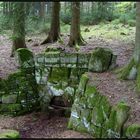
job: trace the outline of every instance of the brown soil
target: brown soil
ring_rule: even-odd
[[[4,116],[0,116],[0,129],[10,128],[12,129],[16,129],[20,131],[23,138],[27,137],[32,138],[58,138],[56,137],[63,138],[85,138],[90,137],[90,136],[86,134],[82,134],[71,130],[67,130],[67,126],[68,118],[58,117],[55,116],[50,119],[47,118],[44,114],[40,113],[32,113],[27,115],[13,118],[12,117]],[[100,81],[98,87],[97,87],[101,93],[109,97],[109,99],[112,104],[116,104],[118,102],[122,100],[127,102],[131,107],[131,114],[128,122],[129,124],[133,123],[137,123],[140,124],[140,100],[137,96],[136,92],[135,91],[135,81],[127,81],[119,80],[114,72],[111,71],[109,72],[100,73],[96,74],[100,79]],[[85,41],[89,42],[86,46],[82,46],[80,50],[82,52],[88,52],[92,50],[96,47],[105,47],[110,48],[112,49],[114,53],[118,55],[117,62],[118,66],[121,67],[128,63],[133,51],[133,44],[124,42],[117,40],[107,41],[101,38],[93,38]],[[0,48],[0,78],[5,78],[11,73],[15,72],[16,69],[17,71],[17,66],[18,66],[15,60],[15,58],[10,58],[11,48],[11,46],[12,42],[8,39],[6,35],[4,36],[0,36],[0,43],[1,41]],[[42,46],[38,45],[45,37],[36,36],[35,38],[33,35],[32,40],[34,41],[27,42],[27,44],[28,48],[32,50],[35,54],[39,53],[45,50],[46,47],[52,45],[57,47],[59,46],[63,47],[65,46],[58,43],[43,45]],[[71,52],[76,51],[72,48],[65,48],[66,52],[71,51]],[[95,73],[89,73],[91,76],[91,78],[94,79],[94,75]],[[68,37],[64,36],[65,38],[65,42],[67,42]],[[94,80],[92,80],[92,81],[94,85]]]

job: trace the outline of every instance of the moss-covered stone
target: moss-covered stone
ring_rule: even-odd
[[[124,134],[121,134],[124,132],[122,132],[124,124],[127,120],[128,119],[130,107],[125,103],[123,102],[118,103],[115,107],[112,108],[111,113],[109,118],[110,119],[106,121],[105,124],[105,128],[106,132],[103,135],[103,137],[113,137],[115,138],[120,137]]]
[[[68,88],[65,88],[64,93],[62,96],[63,99],[67,102],[68,106],[72,106],[72,105],[74,101],[75,93],[74,88],[70,87],[66,87]]]
[[[60,56],[61,67],[70,67],[75,68],[77,65],[77,54],[75,53],[61,53]]]
[[[68,127],[70,129],[76,130],[77,127],[80,123],[80,119],[76,110],[75,107],[72,107],[71,114],[68,124],[67,128]]]
[[[6,128],[4,131],[3,129],[1,133],[0,131],[0,138],[2,139],[6,139],[4,138],[9,139],[13,139],[20,138],[20,135],[18,131],[14,130],[8,130],[10,129],[7,130]]]
[[[102,127],[91,124],[90,127],[89,131],[91,135],[95,137],[96,138],[101,138],[102,131]]]
[[[11,95],[3,95],[2,98],[2,103],[10,104],[11,103],[16,103],[17,101],[17,95],[13,95],[15,94]]]
[[[53,66],[60,67],[60,52],[58,51],[54,52],[46,52],[45,55],[45,65],[49,67]]]
[[[77,93],[83,95],[86,89],[86,85],[89,79],[88,75],[86,73],[84,74],[83,74],[80,80],[80,83],[79,84]]]
[[[131,72],[133,71],[132,68],[135,67],[136,67],[136,65],[134,59],[131,59],[131,60],[127,66],[126,66],[122,69],[120,69],[119,73],[120,71],[119,76],[119,78],[124,79],[135,79],[136,77],[136,72]]]
[[[112,58],[111,63],[109,67],[110,70],[115,69],[113,68],[117,67],[116,61],[117,59],[117,55],[112,55]]]
[[[82,53],[78,53],[78,58],[77,67],[80,68],[88,68],[88,65],[90,57],[91,54],[87,53],[89,54]]]
[[[112,56],[113,54],[111,50],[106,48],[96,48],[91,55],[91,57],[89,61],[89,71],[96,72],[102,72],[109,69],[110,63],[111,65]]]
[[[140,124],[133,124],[129,126],[128,126],[126,130],[125,134],[127,138],[140,138]]]
[[[16,52],[18,52],[16,54],[18,57],[19,64],[22,66],[20,67],[24,69],[25,67],[25,69],[31,67],[35,66],[34,65],[33,54],[29,49],[25,48],[19,48],[19,50],[18,48]]]

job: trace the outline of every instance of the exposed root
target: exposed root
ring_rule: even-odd
[[[45,45],[43,44],[58,42],[56,41],[61,40],[60,36],[52,36],[50,33],[47,38],[41,43],[39,44],[41,45]]]

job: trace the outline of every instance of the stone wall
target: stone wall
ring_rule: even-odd
[[[51,51],[36,55],[34,58],[36,71],[36,77],[37,83],[44,83],[47,81],[46,76],[49,72],[50,74],[53,68],[67,68],[68,74],[69,77],[71,73],[71,69],[76,69],[77,73],[77,77],[79,72],[79,71],[83,71],[80,69],[83,69],[87,71],[96,72],[103,72],[112,69],[116,66],[116,60],[117,56],[113,54],[113,53],[110,49],[100,48],[96,48],[90,53],[67,53],[55,50],[56,51]]]
[[[35,78],[33,56],[32,52],[28,51],[30,50],[23,49],[19,50],[19,56],[20,69],[16,72],[14,74],[10,74],[7,79],[0,79],[0,114],[4,114],[16,116],[17,115],[26,114],[24,113],[30,112],[37,109],[39,103],[38,100],[38,93],[37,84]],[[21,52],[23,53],[20,53]]]
[[[82,74],[87,71],[100,72],[106,71],[115,66],[116,58],[113,54],[111,50],[107,49],[100,48],[96,48],[93,52],[89,53],[65,53],[59,50],[51,51],[40,54],[34,56],[30,50],[22,48],[23,49],[18,49],[16,54],[18,62],[20,65],[19,71],[14,74],[12,74],[5,80],[1,80],[0,99],[0,114],[9,114],[16,115],[32,111],[41,105],[42,109],[47,112],[47,109],[51,100],[55,96],[61,96],[65,101],[70,99],[70,104],[72,105],[75,96],[75,92],[78,87],[79,82]]]
[[[90,84],[89,79],[90,81],[90,77],[86,73],[82,75],[78,88],[76,92],[74,103],[72,106],[70,120],[69,118],[68,128],[82,132],[86,132],[92,135],[93,137],[98,138],[120,138],[124,137],[131,138],[140,137],[140,125],[136,125],[134,124],[127,127],[125,125],[130,113],[130,106],[128,105],[124,102],[120,102],[114,106],[111,105],[106,96],[103,95],[97,91],[96,86]]]

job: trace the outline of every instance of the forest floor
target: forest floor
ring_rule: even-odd
[[[27,137],[30,138],[58,138],[56,137],[63,138],[87,138],[91,137],[91,136],[70,130],[67,130],[67,126],[68,118],[60,117],[55,116],[49,119],[42,113],[38,112],[39,113],[32,113],[27,115],[16,117],[0,116],[0,129],[14,129],[19,130],[23,138]],[[135,81],[126,81],[118,79],[118,76],[112,71],[107,72],[95,74],[100,78],[100,82],[97,88],[98,88],[101,93],[109,97],[110,103],[115,104],[120,101],[126,101],[131,107],[131,114],[127,124],[135,123],[140,124],[140,99],[137,95],[135,88]],[[101,36],[93,36],[89,35],[91,36],[86,38],[87,44],[86,46],[81,46],[80,51],[83,52],[88,52],[92,50],[96,47],[100,47],[109,48],[117,55],[117,64],[119,68],[127,64],[129,61],[133,52],[134,45],[133,41],[127,40],[123,40],[114,38],[110,39],[107,39]],[[5,78],[11,73],[15,72],[17,69],[17,64],[14,58],[10,57],[12,42],[6,35],[1,35],[0,38],[0,78]],[[75,51],[75,49],[69,48],[65,46],[68,41],[68,36],[65,32],[62,37],[64,44],[58,42],[51,44],[44,45],[40,46],[39,43],[47,36],[44,34],[39,34],[35,36],[30,37],[32,40],[26,43],[29,49],[30,49],[36,54],[44,51],[47,46],[61,47],[65,48],[65,51]],[[94,73],[89,73],[93,79]],[[94,84],[94,79],[93,82]]]

